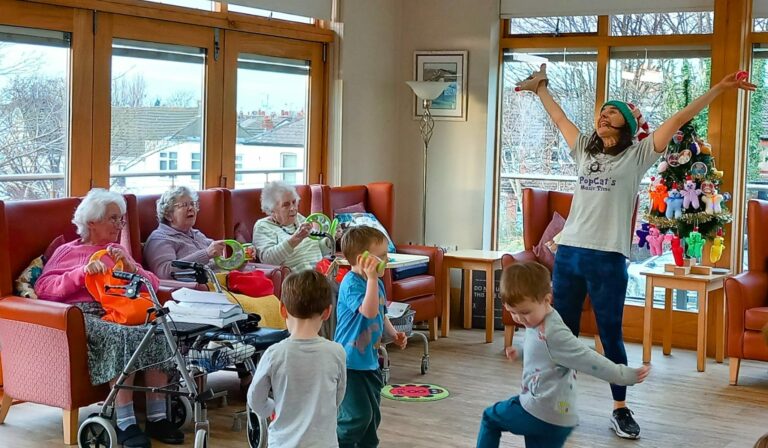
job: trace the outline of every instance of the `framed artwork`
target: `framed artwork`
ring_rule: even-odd
[[[432,117],[437,120],[467,121],[467,73],[468,51],[414,51],[414,79],[418,81],[445,81],[451,83],[441,96],[432,101],[430,110]],[[414,119],[420,118],[423,113],[422,101],[414,95]]]

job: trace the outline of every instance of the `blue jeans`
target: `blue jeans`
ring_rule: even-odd
[[[519,401],[519,396],[515,396],[506,401],[498,402],[484,410],[477,442],[477,448],[498,447],[502,430],[524,436],[526,448],[553,448],[562,447],[573,428],[554,425],[543,421],[535,417],[524,410]]]
[[[607,358],[618,364],[627,364],[627,357],[623,340],[622,327],[623,314],[628,278],[626,259],[621,253],[610,252],[560,245],[556,253],[553,280],[554,307],[561,316],[564,322],[575,335],[579,335],[581,314],[585,297],[588,293],[593,307],[600,338]],[[610,384],[614,401],[624,401],[626,397],[626,387]]]

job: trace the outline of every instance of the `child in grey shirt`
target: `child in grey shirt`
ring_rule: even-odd
[[[321,448],[338,447],[336,431],[338,408],[344,397],[346,385],[346,363],[345,352],[341,345],[318,336],[323,321],[329,318],[331,311],[331,285],[322,274],[307,269],[290,275],[283,281],[281,313],[286,320],[291,336],[268,349],[259,361],[256,373],[248,391],[248,404],[255,413],[264,417],[273,416],[268,432],[268,446],[273,447],[314,447]],[[270,390],[274,398],[269,397]]]
[[[527,448],[537,447],[560,448],[578,422],[576,410],[576,371],[582,372],[615,384],[632,385],[643,381],[649,373],[649,367],[632,368],[616,364],[582,344],[563,322],[559,314],[551,306],[552,297],[549,270],[536,262],[522,262],[513,264],[504,270],[501,281],[500,293],[505,309],[510,312],[516,322],[526,327],[524,346],[522,390],[519,395],[495,404],[484,411],[477,443],[477,448],[498,447],[502,430],[524,436]],[[506,352],[508,359],[515,359],[518,351],[513,347],[507,347]]]

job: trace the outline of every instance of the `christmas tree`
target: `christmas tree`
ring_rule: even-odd
[[[650,202],[645,218],[650,225],[648,240],[653,255],[661,255],[661,244],[665,241],[671,241],[676,263],[681,266],[683,257],[701,259],[704,241],[713,241],[709,256],[711,262],[718,261],[723,250],[723,236],[724,226],[731,221],[730,211],[722,204],[729,199],[731,195],[719,193],[723,172],[716,169],[715,160],[711,153],[711,146],[697,135],[692,124],[688,122],[677,133],[668,144],[664,158],[659,164],[657,170],[658,174],[653,177],[649,188]],[[682,242],[687,247],[682,249]]]

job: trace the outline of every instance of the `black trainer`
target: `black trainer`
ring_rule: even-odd
[[[117,440],[119,444],[126,448],[151,448],[151,442],[144,432],[140,429],[138,425],[134,424],[129,426],[124,430],[116,428]]]
[[[628,407],[622,407],[624,408],[615,409],[612,414],[611,421],[613,429],[619,437],[627,439],[638,439],[640,436],[640,428],[639,426],[633,417],[633,413]]]
[[[184,440],[184,433],[181,431],[172,423],[167,418],[152,422],[148,421],[146,424],[146,432],[150,437],[167,444],[177,445],[178,444],[183,444]]]

